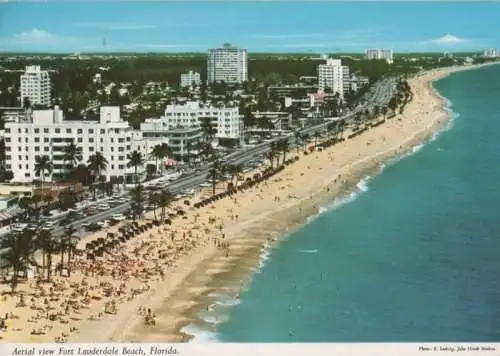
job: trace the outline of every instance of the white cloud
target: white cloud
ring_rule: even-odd
[[[467,40],[455,36],[450,34],[448,34],[433,40],[431,40],[432,43],[440,45],[454,45],[463,43],[467,41]]]
[[[156,25],[143,24],[133,23],[125,23],[105,22],[85,22],[77,24],[82,27],[111,30],[134,30],[149,29],[157,27]]]
[[[30,44],[47,44],[52,43],[60,39],[60,36],[55,35],[50,33],[46,31],[35,28],[31,29],[33,30],[23,32],[16,34],[11,38],[11,42]]]
[[[42,29],[34,28],[33,29],[21,32],[8,37],[0,38],[0,50],[33,50],[37,51],[42,50],[58,50],[62,49],[67,50],[71,49],[78,50],[81,48],[89,48],[94,47],[99,48],[102,44],[102,39],[83,38],[58,35]]]

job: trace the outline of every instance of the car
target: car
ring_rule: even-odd
[[[113,214],[111,217],[112,220],[121,221],[125,220],[127,218],[124,215],[120,214]]]
[[[210,183],[207,182],[199,184],[200,187],[210,187],[213,185]]]
[[[100,204],[97,206],[98,210],[103,211],[109,210],[110,208],[111,207],[107,204]]]

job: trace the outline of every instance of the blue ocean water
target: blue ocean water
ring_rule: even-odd
[[[241,302],[230,309],[228,320],[217,326],[216,339],[225,342],[401,342],[424,341],[500,341],[500,66],[493,66],[466,72],[456,73],[436,83],[437,90],[452,102],[452,110],[457,114],[451,128],[410,156],[386,167],[383,172],[368,181],[368,189],[351,202],[324,213],[297,231],[275,248],[260,273],[255,274],[248,290],[241,295]]]

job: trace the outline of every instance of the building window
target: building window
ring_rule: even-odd
[[[105,134],[105,129],[101,129],[100,132],[101,134]]]
[[[18,128],[18,133],[21,133],[22,132],[21,128]]]
[[[71,134],[72,132],[71,128],[67,128],[66,131],[66,133]]]
[[[89,138],[89,142],[92,143],[94,142],[94,139],[93,138]]]
[[[95,133],[94,132],[94,130],[92,129],[88,129],[88,133],[91,134]]]
[[[21,138],[19,136],[18,140],[19,144],[21,142]]]
[[[81,129],[77,129],[77,134],[83,134],[83,130]]]
[[[22,156],[20,154],[18,157],[18,160],[22,161],[20,160],[22,160]]]
[[[123,147],[119,147],[118,150],[120,152],[124,152],[124,148]]]
[[[35,128],[34,131],[34,133],[38,134],[39,132],[39,128]]]
[[[120,170],[123,170],[124,169],[124,165],[120,165],[118,166]]]
[[[44,147],[44,152],[49,152],[49,147]]]
[[[89,152],[93,152],[94,151],[94,147],[89,147]]]
[[[103,144],[103,140],[104,141],[102,137],[100,139],[101,144],[102,142]]]
[[[35,151],[39,151],[40,149],[40,147],[39,146],[35,146],[34,150],[35,148]]]
[[[49,129],[48,128],[44,128],[44,133],[49,133]]]
[[[60,133],[60,129],[58,128],[56,128],[55,131],[56,134]]]
[[[40,138],[39,137],[35,137],[34,140],[35,144],[36,143],[40,142]]]
[[[102,152],[104,151],[104,150],[102,146],[100,148],[101,153]]]
[[[49,142],[49,138],[45,137],[44,140],[45,143],[48,143]]]
[[[119,156],[118,159],[119,161],[123,161],[124,160],[124,156]]]
[[[112,169],[114,170],[114,165],[112,163],[111,168]]]
[[[77,142],[82,143],[83,142],[83,138],[79,137],[77,138]]]

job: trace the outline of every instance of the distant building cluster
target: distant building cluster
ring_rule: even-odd
[[[230,84],[235,84],[244,82],[248,80],[248,57],[246,49],[240,49],[226,43],[222,48],[211,49],[208,51],[207,66],[207,75],[208,83],[223,82]]]
[[[483,52],[483,57],[488,58],[495,58],[500,57],[500,49],[490,48],[489,49],[485,49]]]
[[[393,53],[392,49],[384,49],[374,48],[372,49],[366,49],[365,52],[365,58],[369,60],[386,60],[389,64],[393,63]]]
[[[20,79],[21,107],[25,104],[25,100],[28,99],[31,105],[51,106],[51,89],[50,76],[48,71],[41,70],[40,66],[26,66],[25,71],[21,76]]]
[[[191,69],[189,72],[181,74],[180,87],[184,88],[189,87],[195,87],[200,85],[201,81],[201,77],[199,73],[197,72],[193,72]]]

